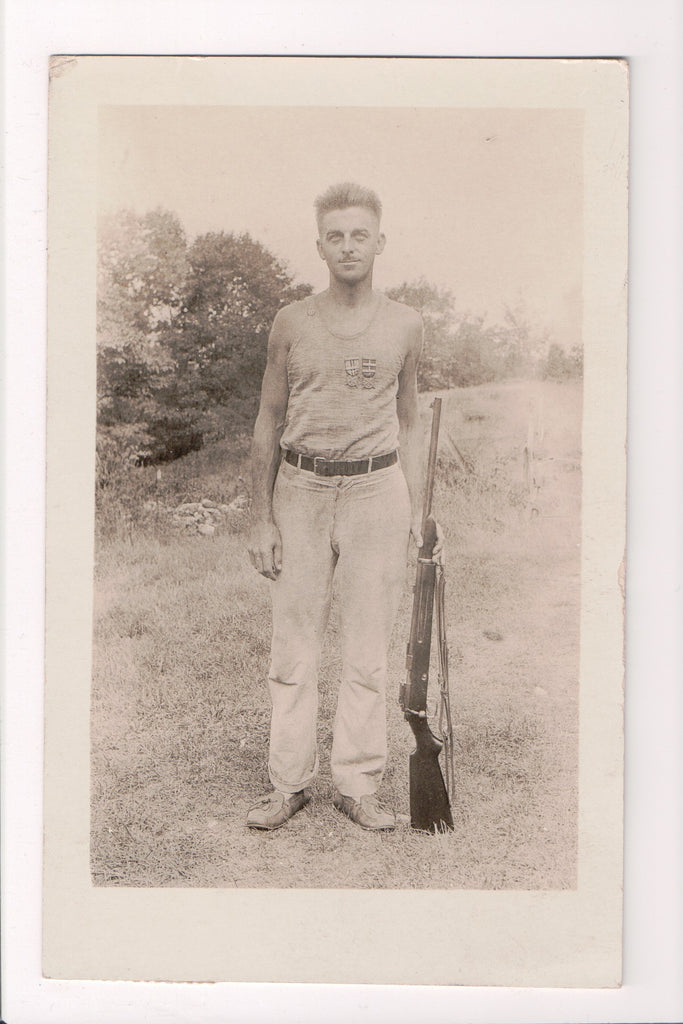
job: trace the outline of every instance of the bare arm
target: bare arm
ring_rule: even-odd
[[[281,568],[281,539],[272,514],[272,496],[280,455],[280,440],[284,426],[288,397],[286,361],[290,338],[287,311],[280,311],[275,319],[269,340],[267,362],[262,385],[259,411],[255,425],[251,452],[252,492],[251,526],[248,544],[250,559],[257,571],[271,579],[275,579]]]
[[[417,546],[421,547],[423,541],[422,534],[422,516],[424,496],[423,435],[419,412],[417,385],[417,369],[423,346],[423,332],[421,320],[411,325],[410,331],[410,348],[399,378],[399,390],[397,402],[401,456],[401,463],[408,486],[411,504],[411,533]],[[443,541],[441,530],[437,523],[437,539],[434,549],[434,557],[441,558]]]
[[[399,389],[397,401],[397,410],[399,425],[399,439],[401,454],[401,463],[408,486],[411,504],[411,533],[418,546],[422,544],[421,531],[421,524],[423,497],[422,430],[419,413],[417,389],[417,368],[422,349],[422,324],[420,320],[415,320],[409,325],[410,337],[410,347],[403,367],[399,376]]]

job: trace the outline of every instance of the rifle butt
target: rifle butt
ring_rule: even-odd
[[[439,754],[443,745],[434,735],[425,721],[424,728],[419,730],[421,736],[416,729],[417,748],[409,757],[410,806],[411,828],[435,833],[454,828],[449,800],[439,761]]]

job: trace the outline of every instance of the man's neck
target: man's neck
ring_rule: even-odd
[[[347,284],[339,281],[331,275],[327,294],[328,300],[332,305],[342,309],[359,310],[371,304],[373,300],[372,276],[370,276],[362,281]]]

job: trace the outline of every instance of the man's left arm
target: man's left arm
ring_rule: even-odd
[[[423,434],[419,411],[417,385],[417,370],[423,346],[423,329],[421,317],[416,317],[407,328],[409,332],[409,343],[408,352],[402,369],[399,375],[399,387],[397,401],[401,463],[408,486],[411,505],[411,533],[417,546],[422,547],[422,519],[424,488],[423,455]],[[440,529],[437,524],[437,540],[434,550],[434,556],[440,556],[442,549],[442,537]]]

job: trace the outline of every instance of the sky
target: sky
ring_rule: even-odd
[[[524,306],[533,323],[549,329],[554,340],[566,347],[581,341],[581,290],[583,259],[583,112],[575,109],[515,109],[324,107],[102,106],[99,125],[98,203],[100,214],[127,208],[143,213],[160,206],[176,213],[189,239],[208,231],[248,232],[286,263],[297,281],[308,281],[317,291],[327,286],[326,268],[316,253],[313,199],[333,183],[350,179],[375,189],[382,199],[387,246],[375,265],[374,285],[383,289],[422,278],[453,293],[458,313],[484,316],[486,324],[502,322],[506,307]]]

